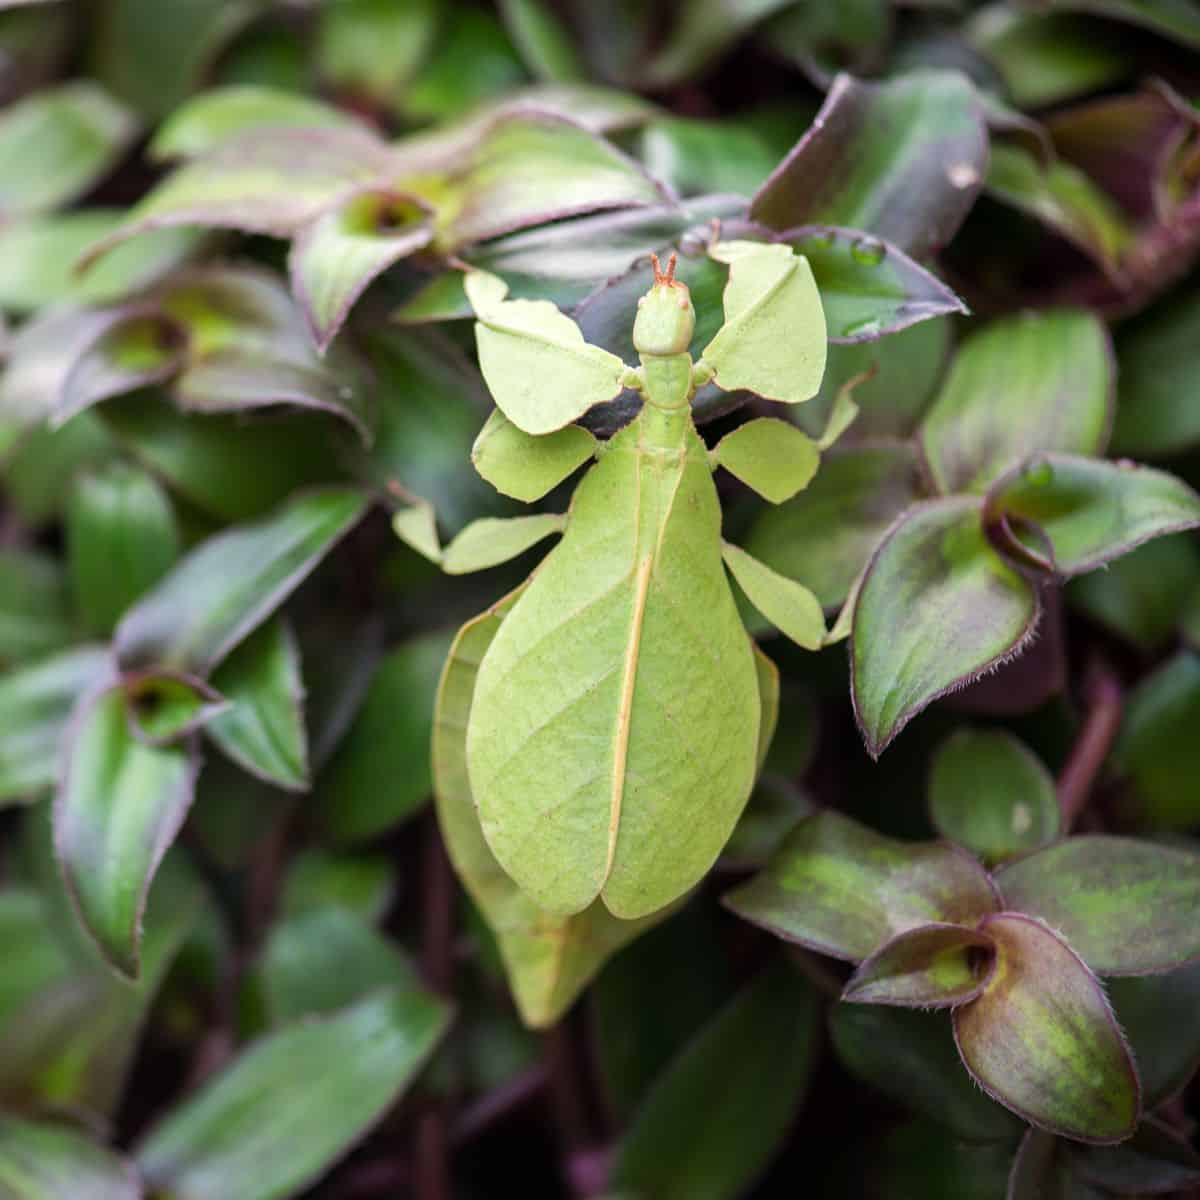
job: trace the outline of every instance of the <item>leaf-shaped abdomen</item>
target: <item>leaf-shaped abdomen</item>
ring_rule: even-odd
[[[668,904],[700,880],[726,841],[754,783],[759,701],[752,650],[724,575],[720,557],[720,509],[703,445],[689,427],[685,447],[672,451],[645,447],[640,417],[616,437],[576,491],[564,539],[546,560],[501,627],[480,668],[468,729],[468,769],[485,836],[501,865],[540,907],[556,913],[580,911],[599,894],[614,915],[632,919]]]

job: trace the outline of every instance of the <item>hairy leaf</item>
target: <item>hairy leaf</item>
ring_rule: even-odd
[[[909,720],[937,698],[971,680],[1020,651],[1032,636],[1040,610],[1034,589],[998,557],[985,538],[980,524],[981,503],[962,496],[915,506],[887,535],[869,564],[856,602],[851,650],[853,698],[857,717],[869,751],[877,757]]]
[[[965,1066],[987,1092],[1036,1126],[1079,1140],[1100,1143],[1119,1142],[1131,1134],[1140,1116],[1141,1100],[1137,1073],[1127,1043],[1115,1021],[1099,982],[1064,942],[1046,926],[1021,914],[1003,913],[987,916],[979,925],[996,943],[996,963],[990,980],[980,997],[953,1012],[955,1035]]]
[[[1200,956],[1200,855],[1164,845],[1105,835],[1078,835],[1001,867],[995,878],[1009,907],[1040,918],[1057,930],[1092,969],[1102,974],[1137,974],[1168,970]]]
[[[756,877],[724,896],[725,904],[742,917],[786,939],[854,963],[870,956],[885,942],[913,928],[934,923],[971,925],[997,908],[996,895],[983,869],[971,857],[944,843],[908,843],[883,836],[835,812],[826,810],[802,821]]]
[[[954,1007],[972,1000],[986,987],[994,966],[994,943],[986,934],[958,925],[926,924],[904,931],[886,943],[862,962],[845,986],[841,999],[858,1003],[897,1005],[924,1009]]]

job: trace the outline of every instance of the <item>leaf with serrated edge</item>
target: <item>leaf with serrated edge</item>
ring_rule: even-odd
[[[754,779],[760,708],[753,654],[720,560],[720,508],[705,447],[693,428],[686,429],[679,458],[648,466],[642,448],[644,413],[609,442],[604,455],[576,488],[564,538],[551,552],[501,628],[482,665],[468,735],[468,766],[485,836],[500,863],[539,906],[558,913],[578,912],[601,894],[611,912],[629,920],[660,908],[692,887],[716,859],[748,798]]]
[[[182,824],[193,797],[196,765],[194,747],[151,747],[136,740],[128,729],[123,691],[117,686],[84,699],[66,736],[65,767],[53,810],[55,851],[70,893],[81,919],[107,959],[123,974],[136,979],[140,966],[141,921],[147,895],[158,865]]]
[[[998,908],[997,898],[986,872],[972,857],[945,843],[911,843],[888,838],[834,811],[825,811],[801,821],[756,877],[725,895],[724,903],[739,915],[785,939],[854,963],[868,957],[888,940],[911,929],[932,923],[971,925]]]
[[[820,298],[808,261],[786,245],[735,241],[715,244],[709,255],[731,267],[724,295],[725,323],[704,349],[701,363],[712,369],[714,381],[725,391],[745,389],[765,398],[789,404],[804,402],[817,394],[824,371],[826,355],[826,327]]]
[[[483,838],[471,793],[466,764],[466,730],[479,664],[522,589],[517,590],[462,627],[447,657],[437,695],[432,746],[436,806],[440,827],[457,874],[495,933],[518,1009],[526,1024],[541,1028],[556,1021],[614,952],[668,914],[659,912],[639,921],[619,921],[597,900],[581,913],[561,918],[538,909],[501,868]]]
[[[776,418],[757,418],[742,425],[722,439],[712,451],[713,463],[723,467],[770,502],[776,504],[784,502],[806,487],[816,473],[820,462],[820,450],[815,442],[795,426]]]
[[[902,932],[887,942],[862,962],[843,990],[842,999],[859,1003],[886,1004],[922,1008],[941,1008],[954,1007],[974,999],[987,986],[994,964],[994,944],[986,934],[960,925],[927,924]],[[986,961],[986,969],[976,969],[975,955]]]
[[[955,1038],[966,1067],[988,1094],[1034,1125],[1080,1141],[1112,1144],[1129,1136],[1137,1125],[1141,1109],[1140,1084],[1128,1045],[1115,1020],[1100,983],[1081,960],[1052,930],[1023,914],[1001,913],[986,917],[978,927],[996,943],[996,962],[988,985],[977,999],[953,1011]]]
[[[1002,867],[994,877],[1008,907],[1040,918],[1061,933],[1091,968],[1101,974],[1141,974],[1172,970],[1200,956],[1200,855],[1171,846],[1108,835],[1079,835],[1030,854]]]
[[[538,500],[596,454],[598,443],[590,432],[578,426],[570,425],[552,433],[534,437],[520,430],[497,408],[490,416],[477,437],[471,451],[472,462],[478,474],[503,494],[528,503]]]
[[[726,565],[752,604],[785,635],[805,649],[816,650],[824,644],[826,636],[824,617],[820,604],[810,590],[798,583],[773,571],[738,547],[728,543],[722,543],[722,554]]]
[[[524,432],[535,435],[551,433],[571,423],[595,405],[613,399],[620,393],[626,368],[620,358],[586,342],[577,324],[548,301],[506,300],[507,286],[499,277],[473,270],[465,278],[466,293],[478,318],[476,329],[481,372],[495,401],[505,416]]]
[[[911,718],[937,698],[973,680],[1018,653],[1033,636],[1041,607],[1035,590],[994,552],[982,533],[980,501],[964,496],[917,505],[892,527],[869,563],[857,598],[851,647],[852,697],[858,722],[871,755],[878,756]]]

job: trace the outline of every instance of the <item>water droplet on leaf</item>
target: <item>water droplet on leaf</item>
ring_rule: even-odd
[[[872,317],[867,317],[847,324],[843,329],[841,336],[845,337],[866,336],[880,333],[882,326],[878,318]]]
[[[854,241],[851,245],[851,255],[858,262],[864,265],[875,266],[882,262],[887,252],[886,246],[878,239],[867,237],[863,237]]]

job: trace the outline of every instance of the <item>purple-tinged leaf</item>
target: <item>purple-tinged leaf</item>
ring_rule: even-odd
[[[1043,1129],[1032,1127],[1025,1133],[1013,1161],[1004,1200],[1093,1200],[1088,1193],[1081,1195],[1072,1189],[1068,1170],[1063,1160],[1065,1145],[1059,1138]]]
[[[807,258],[821,294],[831,343],[854,343],[873,341],[929,319],[968,311],[960,298],[929,271],[893,245],[857,230],[825,225],[791,230],[779,236]]]
[[[1059,11],[1090,14],[1127,22],[1147,29],[1192,48],[1200,48],[1200,14],[1185,0],[1047,0],[1047,8]]]
[[[94,1200],[141,1200],[143,1191],[133,1165],[70,1126],[33,1122],[7,1116],[0,1119],[0,1175],[8,1200],[51,1200],[72,1195]]]
[[[1091,456],[1104,452],[1111,424],[1116,371],[1106,327],[1094,315],[1080,311],[1062,310],[1025,314],[992,323],[960,346],[942,390],[923,420],[920,435],[923,452],[936,486],[942,493],[983,492],[1005,469],[1035,452],[1052,451]]]
[[[309,785],[307,738],[303,716],[304,687],[300,670],[299,650],[291,630],[281,618],[268,622],[239,646],[214,673],[213,684],[232,706],[207,723],[206,732],[225,754],[254,775],[285,790],[306,791]]]
[[[222,695],[204,681],[186,674],[173,672],[140,672],[124,676],[122,683],[126,700],[130,731],[138,740],[155,747],[170,745],[205,726],[209,721],[228,709],[229,703]]]
[[[1053,777],[1040,760],[1022,742],[1003,730],[961,728],[938,746],[931,764],[928,789],[931,820],[936,829],[944,836],[993,863],[1048,843],[1059,834],[1060,815]]]
[[[954,1007],[974,999],[987,985],[994,967],[994,943],[986,934],[963,926],[937,923],[918,926],[897,935],[863,961],[845,986],[841,999],[856,1003],[893,1005],[926,1009]]]
[[[955,1036],[965,1065],[987,1093],[1036,1126],[1077,1140],[1104,1144],[1125,1140],[1136,1127],[1141,1111],[1140,1085],[1129,1047],[1115,1020],[1099,981],[1060,937],[1038,921],[1022,914],[1000,913],[986,917],[978,927],[996,942],[996,960],[991,978],[979,997],[953,1012]]]
[[[939,1123],[972,1143],[997,1142],[1013,1137],[1023,1126],[1012,1113],[986,1096],[963,1070],[947,1014],[937,1011],[925,1012],[904,1008],[840,1003],[829,1009],[829,1026],[836,1054],[850,1072],[900,1102],[903,1106]]]
[[[371,189],[355,193],[328,209],[296,235],[288,261],[292,288],[304,312],[317,347],[324,352],[347,317],[352,306],[373,279],[395,263],[427,245],[434,237],[430,206],[402,193]]]
[[[89,263],[114,245],[144,230],[183,225],[228,228],[280,237],[289,236],[349,190],[369,184],[386,174],[392,160],[388,147],[372,135],[355,129],[311,127],[250,131],[175,169],[129,212],[124,225],[91,247],[83,260]]]
[[[168,667],[204,674],[213,668],[287,598],[359,519],[366,509],[366,497],[350,489],[324,489],[301,494],[258,523],[228,529],[197,546],[122,620],[114,635],[118,660],[125,669]]]
[[[1066,1156],[1077,1176],[1108,1194],[1136,1197],[1182,1192],[1200,1185],[1200,1154],[1164,1124],[1150,1118],[1143,1122],[1130,1140],[1117,1146],[1089,1147],[1069,1146]]]
[[[721,1200],[745,1194],[773,1156],[806,1089],[818,1042],[818,1007],[815,992],[789,963],[779,960],[747,984],[670,1064],[646,1097],[617,1150],[611,1181],[614,1188],[663,1200]],[[743,1120],[738,1114],[754,1111],[754,1120]]]
[[[51,786],[59,774],[61,740],[71,712],[79,696],[96,688],[104,677],[113,673],[112,660],[106,646],[85,645],[66,650],[18,669],[6,671],[0,679],[0,803],[35,799],[41,790]]]
[[[982,502],[970,497],[955,497],[916,505],[888,533],[869,564],[856,601],[851,649],[852,695],[858,722],[870,753],[877,757],[913,716],[937,698],[967,684],[1020,652],[1034,635],[1041,606],[1034,588],[1001,559],[986,541],[981,524]]]
[[[821,467],[807,491],[777,507],[764,509],[752,525],[745,542],[745,550],[788,578],[803,579],[826,609],[837,607],[849,593],[849,588],[896,517],[917,498],[918,470],[916,455],[910,446],[898,443],[833,450],[822,458]]]
[[[1024,528],[1032,528],[1036,543],[1044,544],[1050,556],[1047,560],[1057,574],[1068,578],[1097,568],[1153,538],[1200,526],[1200,496],[1179,479],[1167,473],[1125,461],[1111,462],[1060,454],[1038,454],[1013,467],[993,482],[985,500],[985,518],[989,525],[1005,520],[999,531],[999,543],[1020,560],[1026,557],[1011,527],[1014,519]]]
[[[972,857],[945,843],[912,843],[889,838],[829,809],[802,821],[774,854],[765,869],[747,883],[726,894],[723,902],[739,915],[785,939],[854,963],[868,957],[887,941],[909,930],[932,923],[972,925],[997,909],[997,897],[983,868]]]
[[[165,853],[180,828],[193,799],[196,765],[195,746],[152,747],[136,739],[130,731],[123,688],[113,686],[83,699],[65,735],[65,766],[53,809],[55,853],[78,915],[105,957],[121,974],[137,979],[141,964],[142,917],[151,883]]]
[[[970,210],[982,182],[987,156],[987,132],[972,84],[960,73],[928,71],[908,74],[883,83],[866,83],[843,74],[836,78],[814,123],[755,196],[749,210],[750,218],[780,231],[808,224],[830,224],[869,231],[919,260],[948,242]]]
[[[1093,970],[1101,974],[1139,974],[1168,971],[1200,956],[1200,854],[1152,842],[1102,835],[1078,835],[1003,866],[994,877],[1008,907],[1039,918],[1058,930]]]
[[[547,221],[600,210],[660,205],[673,199],[641,166],[582,125],[553,113],[519,112],[502,115],[484,132],[450,182],[439,178],[427,198],[439,209],[437,247],[446,251]],[[395,186],[422,195],[422,185],[401,175],[394,176]]]

